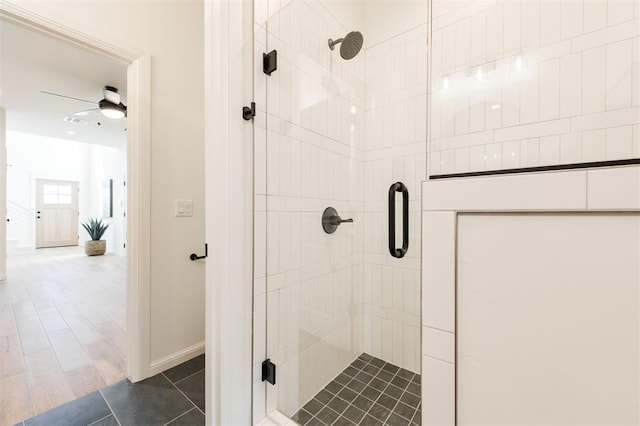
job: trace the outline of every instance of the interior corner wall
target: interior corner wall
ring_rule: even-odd
[[[202,251],[204,244],[204,102],[203,98],[204,76],[204,6],[202,0],[188,0],[180,1],[158,0],[150,2],[97,0],[93,1],[70,0],[53,2],[6,0],[16,7],[51,20],[79,32],[129,51],[151,56],[151,178],[151,227],[150,348],[151,364],[156,364],[160,369],[171,364],[171,360],[204,346],[205,315],[204,300],[204,264],[189,260],[189,253]],[[177,198],[194,200],[194,217],[175,218],[174,203]]]

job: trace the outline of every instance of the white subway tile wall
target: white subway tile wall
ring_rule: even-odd
[[[432,39],[430,55],[429,175],[634,158],[638,158],[638,139],[633,137],[633,129],[640,121],[640,0],[535,0],[469,1],[432,0]]]
[[[421,24],[365,48],[366,72],[366,98],[364,152],[364,292],[363,343],[365,352],[414,372],[420,372],[420,219],[421,200],[420,185],[426,178],[427,35],[426,8],[421,10],[418,4],[402,3],[403,7],[416,7],[415,13],[422,13],[424,18]],[[403,259],[390,257],[388,247],[388,188],[397,181],[403,182],[409,190],[410,201],[409,230],[409,250]],[[468,63],[470,59],[470,46],[458,46],[459,56],[450,58],[452,62]],[[396,245],[400,247],[402,235],[400,218],[396,222]],[[468,20],[459,24],[459,31],[470,31],[472,21]],[[369,31],[375,31],[377,22],[373,20],[364,24]],[[401,194],[397,195],[397,218],[399,218]],[[387,6],[391,15],[394,4],[389,2]],[[460,160],[470,162],[468,154]],[[468,97],[459,101],[468,103]]]

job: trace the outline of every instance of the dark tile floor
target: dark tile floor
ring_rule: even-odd
[[[26,420],[18,425],[27,426],[121,426],[205,425],[204,404],[205,381],[204,368],[204,354],[164,372],[134,384],[125,379],[78,399]]]
[[[421,425],[421,401],[420,396],[421,376],[364,353],[363,353],[301,409],[293,416],[293,420],[302,425],[404,425]]]

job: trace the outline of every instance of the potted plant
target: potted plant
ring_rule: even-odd
[[[91,240],[85,242],[85,251],[86,255],[90,256],[103,255],[106,250],[106,240],[101,240],[101,238],[109,226],[109,224],[102,221],[102,219],[95,219],[91,218],[86,222],[81,224],[89,235]]]

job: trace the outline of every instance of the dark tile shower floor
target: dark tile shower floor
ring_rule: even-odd
[[[420,396],[421,376],[364,353],[363,353],[293,416],[293,420],[304,426],[319,425],[421,425],[421,401]]]

